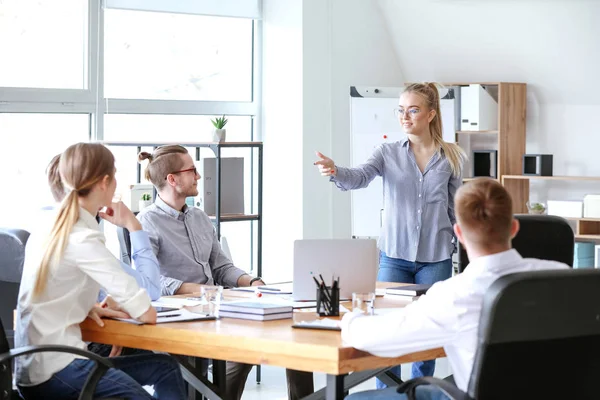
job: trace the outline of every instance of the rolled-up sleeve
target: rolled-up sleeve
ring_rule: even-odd
[[[213,242],[209,262],[215,282],[223,286],[236,287],[238,279],[242,276],[246,274],[246,272],[234,266],[232,261],[228,258],[222,249],[217,236],[216,231],[213,231]]]
[[[161,292],[163,296],[170,296],[175,295],[181,286],[184,282],[180,280],[173,278],[167,277],[162,275],[160,276],[161,286]]]

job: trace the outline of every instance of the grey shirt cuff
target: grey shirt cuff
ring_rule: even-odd
[[[172,278],[161,276],[162,290],[162,295],[165,296],[170,296],[175,295],[184,282],[183,281]]]

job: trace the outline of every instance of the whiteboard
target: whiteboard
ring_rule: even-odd
[[[393,111],[398,105],[398,99],[402,87],[358,87],[352,86],[350,92],[351,166],[355,167],[365,162],[373,153],[375,148],[383,143],[392,143],[403,139],[405,135]],[[375,238],[379,237],[382,225],[384,205],[383,194],[383,189],[381,177],[376,177],[367,188],[360,189],[351,191],[351,228],[353,237],[368,237]],[[444,130],[443,135],[445,141],[455,142],[455,106],[453,96],[446,96],[451,98],[441,100],[442,121]],[[440,93],[441,97],[446,94]]]

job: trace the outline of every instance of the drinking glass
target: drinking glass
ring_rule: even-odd
[[[374,315],[374,302],[376,296],[374,292],[369,292],[365,293],[352,293],[352,311],[356,313],[361,313],[367,315]]]
[[[219,317],[219,311],[221,302],[223,287],[221,286],[201,286],[201,312],[210,316]]]

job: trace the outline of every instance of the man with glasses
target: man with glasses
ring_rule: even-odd
[[[185,201],[187,197],[198,195],[197,182],[200,178],[191,156],[184,147],[175,144],[157,148],[152,154],[145,152],[139,153],[138,161],[149,160],[144,176],[156,187],[158,195],[153,205],[144,209],[138,216],[143,228],[148,234],[160,266],[162,295],[186,294],[200,292],[202,285],[218,285],[232,287],[265,285],[260,277],[253,277],[236,267],[223,251],[212,223],[208,216],[200,209],[187,206]],[[252,366],[246,364],[227,362],[226,399],[240,399],[244,388],[245,382]],[[290,383],[290,397],[293,399],[302,397],[313,392],[312,374],[303,372],[288,371],[288,379]]]

